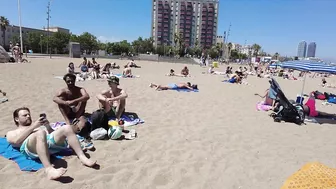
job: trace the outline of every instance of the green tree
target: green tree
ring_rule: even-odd
[[[6,17],[2,16],[0,16],[0,26],[3,36],[3,43],[2,45],[5,49],[7,47],[5,47],[6,45],[6,41],[5,43],[6,36],[5,38],[6,29],[9,25],[9,21]]]
[[[259,53],[260,49],[261,51],[261,46],[257,44],[253,44],[252,46],[253,54],[256,58],[257,57]]]
[[[65,50],[69,43],[70,39],[70,34],[69,34],[62,32],[54,32],[50,37],[50,47],[56,51],[55,53],[57,54],[60,53],[64,53],[67,51]]]
[[[13,44],[20,43],[20,40],[19,35],[13,35],[10,40],[11,40],[11,41]]]
[[[277,51],[273,56],[272,59],[274,59],[278,60],[278,59],[280,55]]]
[[[82,51],[86,51],[87,53],[91,53],[93,51],[98,49],[98,44],[96,36],[95,36],[88,32],[84,32],[84,33],[78,36],[78,42],[80,43],[81,49]]]
[[[70,42],[78,42],[79,43],[80,42],[78,36],[74,34],[70,34]]]
[[[29,32],[29,33],[24,35],[23,38],[25,40],[25,44],[24,42],[26,48],[32,50],[34,52],[38,52],[42,51],[40,49],[42,40],[41,40],[43,35],[44,36],[42,32]]]

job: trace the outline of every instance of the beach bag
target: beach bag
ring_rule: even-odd
[[[317,99],[321,100],[325,100],[326,99],[326,95],[318,91],[315,91],[314,93],[314,97]]]
[[[108,122],[108,117],[104,110],[103,109],[99,109],[99,110],[93,112],[91,116],[91,127],[90,132],[98,128],[103,128],[107,130],[109,129]]]

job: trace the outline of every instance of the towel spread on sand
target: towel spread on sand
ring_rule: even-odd
[[[324,189],[331,188],[336,188],[336,169],[334,168],[330,168],[322,164],[317,162],[312,162],[314,163],[309,163],[303,166],[302,168],[287,179],[281,189],[297,189],[318,188]]]
[[[126,127],[130,127],[136,125],[144,123],[144,120],[141,119],[136,116],[133,115],[126,112],[126,113],[121,116],[121,118],[124,122],[124,126]],[[57,123],[52,123],[50,124],[52,129],[55,130],[56,130],[60,127],[66,124],[65,122],[55,122]],[[109,117],[109,121],[117,119],[114,117]],[[92,123],[90,117],[88,120],[89,123]]]
[[[171,89],[169,90],[174,90],[180,92],[199,92],[199,90],[197,89],[189,90],[191,89],[183,89],[173,88],[175,89]]]
[[[4,138],[0,137],[0,156],[1,156],[7,159],[12,160],[17,163],[21,171],[37,171],[43,167],[42,163],[38,160],[33,160],[23,154],[18,150],[13,148],[11,144],[8,143],[6,138]],[[72,154],[72,151],[66,150],[59,155],[54,155],[50,156],[56,159],[60,159],[64,156],[68,156]]]

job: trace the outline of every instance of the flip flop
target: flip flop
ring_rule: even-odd
[[[127,140],[134,140],[137,136],[137,134],[135,130],[134,129],[132,129],[130,130],[129,131],[127,134],[124,134],[124,138]]]

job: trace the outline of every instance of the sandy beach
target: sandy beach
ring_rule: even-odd
[[[21,171],[13,161],[0,157],[0,188],[68,188],[75,189],[104,188],[185,189],[271,189],[280,188],[286,179],[308,162],[318,161],[330,167],[336,168],[336,148],[335,125],[307,123],[301,126],[290,123],[277,123],[264,112],[256,112],[256,103],[262,100],[253,93],[263,93],[269,86],[268,80],[250,76],[246,79],[250,85],[239,85],[220,82],[225,79],[221,76],[202,74],[208,68],[202,68],[198,65],[188,65],[192,77],[186,78],[165,76],[171,68],[177,71],[182,70],[183,64],[158,62],[136,61],[143,68],[131,70],[140,78],[120,79],[120,87],[126,89],[129,96],[127,100],[126,111],[137,113],[146,123],[134,127],[139,137],[131,141],[121,140],[93,141],[96,148],[94,152],[88,151],[89,156],[97,161],[101,168],[97,170],[82,166],[76,156],[65,157],[68,171],[65,175],[69,183],[46,180],[43,169],[35,173]],[[23,64],[0,64],[0,89],[8,93],[9,101],[0,105],[0,133],[2,137],[10,130],[15,128],[12,116],[14,109],[25,106],[30,108],[34,121],[40,113],[45,112],[50,122],[63,121],[58,108],[52,99],[56,92],[65,85],[63,80],[53,78],[57,76],[63,76],[70,60],[78,66],[82,59],[53,58],[30,58],[33,63]],[[108,87],[107,82],[100,79],[76,83],[88,91],[91,97],[87,105],[87,113],[98,109],[98,102],[95,95]],[[159,84],[189,82],[198,84],[200,92],[156,91],[148,86],[151,82]],[[297,94],[301,92],[302,81],[277,79],[288,99],[295,99]],[[335,89],[321,88],[321,78],[312,79],[307,77],[305,93],[315,90],[335,93]],[[335,106],[324,106],[317,100],[317,109],[329,113],[335,113]],[[126,64],[126,60],[116,60],[116,63],[122,66]],[[112,60],[96,59],[102,65]],[[226,65],[222,65],[217,71],[225,71]],[[329,82],[335,84],[336,78],[329,78]],[[114,73],[121,73],[121,70],[114,70]]]

